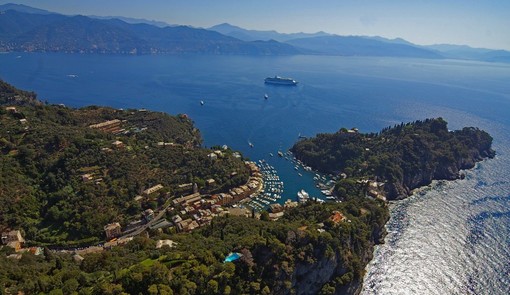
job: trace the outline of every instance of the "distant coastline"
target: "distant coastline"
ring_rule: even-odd
[[[298,55],[367,56],[440,59],[459,59],[495,62],[510,62],[510,51],[472,48],[467,46],[451,45],[442,45],[420,46],[399,38],[395,39],[388,39],[380,37],[356,36],[342,36],[319,32],[315,34],[283,34],[275,32],[248,30],[228,24],[223,24],[204,29],[185,26],[165,26],[160,23],[141,20],[143,24],[135,23],[131,19],[110,17],[102,18],[82,16],[67,16],[22,6],[0,5],[0,10],[5,9],[0,16],[0,26],[7,32],[0,35],[0,52],[53,52],[87,54],[112,54],[135,55],[164,54],[202,54],[225,55],[275,56]]]

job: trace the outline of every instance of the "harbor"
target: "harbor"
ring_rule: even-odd
[[[309,200],[315,200],[320,202],[329,201],[337,201],[332,192],[335,182],[338,178],[332,175],[324,175],[314,171],[299,160],[289,151],[284,152],[279,150],[275,153],[279,156],[274,158],[272,151],[269,159],[261,159],[256,162],[259,168],[263,178],[263,186],[261,190],[250,197],[243,200],[237,206],[258,212],[269,208],[271,204],[278,204],[283,205],[287,200],[303,203]],[[285,178],[290,179],[292,184],[292,189],[287,188],[281,171],[284,171]]]

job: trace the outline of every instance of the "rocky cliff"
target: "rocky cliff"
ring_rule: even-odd
[[[328,218],[323,222],[300,227],[296,230],[289,230],[281,247],[282,252],[275,251],[275,247],[273,243],[252,248],[251,252],[253,256],[252,265],[254,273],[261,271],[258,276],[263,282],[268,283],[272,294],[288,295],[293,294],[303,295],[320,294],[357,294],[360,290],[365,266],[372,258],[374,246],[383,240],[385,233],[384,225],[388,217],[388,212],[384,204],[368,200],[360,203],[349,202],[340,206],[332,204],[327,206],[310,203],[303,207],[290,212],[284,219],[284,223],[291,222],[300,214],[299,221],[303,217],[309,221],[313,220],[312,215],[323,218],[339,209],[345,214],[343,219],[337,223]]]
[[[440,145],[437,142],[433,147],[427,146],[428,142],[417,141],[411,151],[402,152],[402,163],[417,162],[419,165],[419,169],[402,169],[402,177],[393,182],[389,182],[385,185],[386,197],[389,199],[401,199],[410,195],[412,190],[429,184],[434,180],[454,180],[463,177],[461,170],[473,168],[477,162],[481,161],[486,158],[493,158],[495,155],[495,151],[491,149],[492,137],[485,132],[473,127],[467,127],[459,131],[448,132],[445,123],[441,129],[442,136],[438,136],[436,140],[440,141],[443,138],[449,138],[446,142]],[[412,152],[420,153],[420,157],[416,158],[408,156]]]

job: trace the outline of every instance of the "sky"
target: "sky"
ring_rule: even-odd
[[[388,38],[395,38],[399,37],[419,45],[442,44],[456,44],[485,48],[510,50],[510,0],[504,0],[80,0],[34,0],[6,1],[0,0],[0,4],[11,3],[22,4],[64,14],[73,14],[108,16],[122,16],[162,21],[172,24],[188,25],[205,28],[225,22],[248,29],[265,30],[275,30],[282,33],[303,32],[311,33],[321,31],[341,35],[353,35],[380,36]]]

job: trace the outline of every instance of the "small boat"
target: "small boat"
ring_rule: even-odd
[[[249,146],[252,148],[255,146],[250,142],[248,142]]]
[[[268,99],[269,96],[267,95],[269,94],[265,94],[264,97],[266,99]]]
[[[271,153],[268,154],[272,157],[275,156]]]
[[[200,103],[203,107],[204,104],[204,101],[202,100],[201,99]]]
[[[283,153],[280,151],[278,151],[278,156],[283,157]]]
[[[302,176],[302,174],[300,173],[297,174],[300,176]]]

